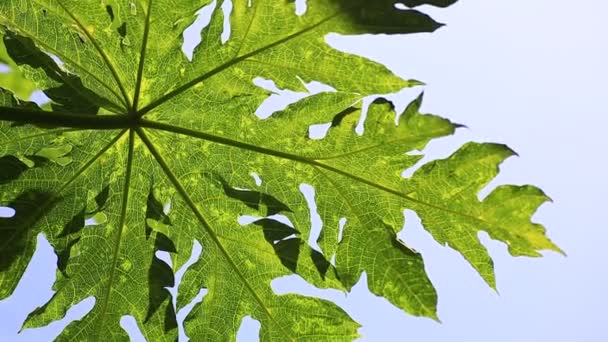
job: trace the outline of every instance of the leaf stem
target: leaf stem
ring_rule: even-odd
[[[99,115],[84,113],[76,113],[50,112],[20,108],[0,107],[0,121],[8,121],[21,124],[48,125],[54,127],[93,129],[105,130],[106,129],[116,129],[134,127],[137,123],[137,119],[124,115]]]

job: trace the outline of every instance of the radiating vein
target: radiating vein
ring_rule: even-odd
[[[59,57],[63,61],[79,69],[91,77],[95,80],[102,86],[110,91],[116,98],[121,100],[123,105],[125,109],[128,108],[128,104],[126,103],[124,98],[119,95],[113,88],[103,81],[92,72],[69,57],[63,54],[59,51],[50,46],[40,39],[35,35],[24,28],[18,25],[4,17],[4,21],[12,24],[11,26],[19,27],[18,33],[36,42],[36,44],[46,50],[51,52]],[[105,99],[118,108],[122,108],[121,106],[115,103],[109,99]]]
[[[122,131],[105,146],[95,155],[84,164],[76,173],[60,186],[56,192],[46,200],[37,206],[34,212],[30,213],[30,217],[29,220],[25,221],[23,225],[19,227],[15,227],[15,229],[21,229],[36,223],[35,221],[38,216],[38,213],[48,210],[53,201],[57,200],[64,191],[75,181],[108,150],[121,138],[125,131]],[[2,245],[0,245],[0,250],[2,250],[13,240],[9,239],[10,240],[2,241]]]
[[[116,83],[120,90],[126,103],[128,108],[132,107],[131,106],[131,102],[127,92],[118,74],[116,69],[113,64],[110,60],[108,56],[98,43],[86,28],[74,14],[65,6],[61,0],[57,0],[57,2],[63,9],[72,19],[87,37],[91,42],[108,68],[116,82]]]
[[[163,171],[196,217],[218,249],[228,264],[235,272],[260,307],[274,324],[279,327],[284,336],[290,340],[295,341],[276,320],[267,307],[236,264],[219,239],[218,236],[208,223],[203,215],[177,177],[172,171],[160,153],[141,128],[137,128],[138,135],[144,143],[161,167]]]
[[[317,167],[313,166],[317,171],[318,173],[322,175],[335,190],[339,196],[343,198],[346,204],[350,209],[350,211],[363,226],[365,221],[361,218],[359,210],[356,210],[352,204],[344,194],[342,188],[335,183],[335,181],[324,172]],[[420,297],[416,291],[412,291],[408,285],[407,287],[408,293],[410,297],[416,300],[420,306],[425,308],[429,316],[438,321],[437,313],[433,310],[428,308],[424,301]],[[402,284],[407,285],[408,283],[407,281],[403,281]],[[360,260],[363,256],[362,254],[359,256]],[[398,272],[396,276],[401,276]]]
[[[339,15],[343,12],[336,12],[303,29],[283,38],[265,46],[243,55],[234,59],[215,68],[170,92],[146,106],[138,112],[140,116],[142,116],[164,103],[179,95],[193,87],[197,84],[233,66],[251,57],[296,38],[316,28]]]
[[[425,139],[429,138],[433,138],[437,136],[436,133],[432,133],[428,134],[422,135],[412,138],[410,137],[397,139],[368,146],[355,150],[335,155],[326,156],[320,157],[316,157],[313,159],[318,161],[325,160],[338,159],[369,151],[378,148],[398,143],[407,142],[411,143],[411,142],[427,140]]]
[[[224,137],[218,136],[208,133],[193,130],[181,127],[148,120],[141,120],[142,127],[147,127],[180,134],[221,144],[280,158],[294,161],[314,166],[320,167],[359,182],[397,196],[407,201],[458,216],[481,223],[487,226],[489,223],[480,218],[464,213],[430,203],[417,199],[399,191],[359,176],[310,158],[267,148],[242,142]]]
[[[113,253],[109,279],[108,280],[106,290],[101,300],[101,310],[99,315],[98,324],[101,325],[108,308],[112,288],[116,274],[119,252],[121,246],[123,233],[126,220],[129,196],[131,176],[133,164],[134,148],[134,140],[135,134],[132,128],[129,132],[128,153],[125,177],[125,180],[123,185],[121,209],[116,235],[113,248]],[[101,331],[101,329],[96,329],[97,331]]]
[[[255,20],[256,20],[257,8],[259,4],[259,1],[255,1],[251,9],[253,13],[251,15],[251,19],[248,24],[247,28],[243,36],[238,48],[235,53],[233,58],[237,58],[241,52],[242,48],[245,44],[250,32],[251,28],[252,27]]]
[[[138,108],[139,98],[140,100],[141,84],[144,70],[146,55],[147,47],[149,36],[152,5],[153,0],[148,0],[148,6],[145,21],[144,33],[142,43],[138,68],[137,75],[136,84],[133,103],[132,112],[134,116]]]

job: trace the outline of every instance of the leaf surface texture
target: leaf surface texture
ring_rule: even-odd
[[[447,7],[456,1],[403,1],[407,9],[397,9],[391,1],[307,0],[305,13],[296,15],[294,1],[233,0],[228,18],[222,9],[225,1],[7,0],[0,3],[0,61],[11,70],[0,75],[0,205],[16,209],[15,217],[0,219],[0,299],[12,295],[34,251],[37,233],[45,234],[59,258],[53,299],[30,314],[23,328],[41,327],[62,318],[71,306],[93,295],[96,306],[81,320],[72,322],[57,339],[61,341],[99,340],[120,342],[129,338],[118,322],[125,315],[132,315],[148,341],[174,341],[177,337],[176,312],[192,301],[203,287],[208,292],[186,318],[185,331],[193,341],[234,340],[244,316],[260,321],[262,341],[349,341],[357,338],[359,324],[333,302],[297,294],[277,295],[270,286],[273,279],[295,274],[317,287],[349,291],[366,272],[368,289],[410,314],[437,319],[437,294],[426,273],[422,256],[396,236],[403,225],[403,209],[415,210],[434,239],[459,251],[490,286],[496,287],[492,259],[477,237],[480,230],[507,244],[512,255],[539,256],[541,250],[561,251],[544,235],[544,228],[529,219],[548,197],[533,186],[499,186],[480,202],[477,193],[497,175],[499,164],[514,152],[502,144],[467,143],[450,157],[425,164],[406,180],[401,171],[415,166],[422,157],[411,152],[421,151],[431,140],[453,134],[458,125],[440,117],[421,112],[422,94],[398,114],[391,102],[377,95],[394,93],[422,82],[400,78],[379,63],[334,49],[324,41],[327,34],[407,34],[434,31],[442,25],[415,8],[420,5]],[[258,78],[270,80],[280,89],[306,91],[306,82],[318,81],[334,89],[310,95],[262,120],[254,113],[273,93],[253,83]],[[198,9],[212,5],[212,14],[190,61],[182,51],[183,33],[196,19]],[[202,257],[184,273],[175,307],[167,287],[175,286],[175,272],[187,262],[194,240],[203,244]],[[303,183],[314,187],[317,211],[323,226],[318,238],[312,235],[310,206],[299,188]],[[28,101],[34,90],[43,90],[51,102],[42,106]],[[323,139],[310,138],[311,125],[329,124]],[[160,251],[171,254],[171,266],[155,256]],[[238,224],[241,216],[258,217],[251,224]],[[362,136],[354,132],[365,113]]]

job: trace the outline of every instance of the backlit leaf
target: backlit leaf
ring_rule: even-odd
[[[504,145],[468,143],[447,159],[427,163],[406,180],[400,174],[420,161],[419,152],[433,139],[453,134],[460,125],[421,111],[422,94],[397,114],[392,103],[381,96],[423,84],[396,76],[380,63],[333,49],[325,40],[326,34],[407,34],[434,31],[443,25],[415,8],[420,5],[447,7],[456,1],[404,1],[397,7],[393,1],[333,0],[307,0],[305,12],[296,14],[294,1],[233,0],[228,18],[224,0],[133,0],[7,0],[0,2],[0,61],[10,70],[0,75],[0,205],[15,209],[16,216],[0,219],[0,300],[12,295],[34,251],[38,232],[45,235],[59,258],[54,297],[27,317],[23,328],[41,327],[64,317],[70,307],[92,296],[96,305],[82,320],[71,322],[57,339],[61,341],[128,341],[128,336],[119,323],[123,316],[132,315],[148,341],[175,341],[178,334],[176,312],[194,300],[202,288],[207,292],[190,313],[185,322],[186,334],[194,341],[234,340],[243,319],[248,316],[261,322],[260,338],[264,341],[349,341],[357,338],[359,324],[333,302],[297,294],[276,294],[270,285],[274,279],[295,274],[315,286],[348,292],[366,272],[368,289],[410,314],[437,319],[437,294],[426,273],[422,256],[396,236],[403,225],[403,209],[413,209],[436,240],[460,252],[491,287],[496,287],[492,260],[477,236],[480,230],[507,244],[512,255],[539,256],[541,250],[561,251],[544,235],[544,228],[529,219],[548,197],[533,186],[500,186],[480,201],[477,193],[497,175],[499,163],[514,153]],[[309,95],[262,120],[254,114],[273,93],[254,84],[255,79],[271,80],[280,89],[307,92],[306,83],[316,80],[334,89]],[[196,20],[198,10],[211,5],[212,15],[190,60],[182,51],[184,30]],[[187,263],[194,240],[203,245],[202,257],[184,273],[175,300],[167,289],[175,285],[175,272]],[[323,227],[318,237],[313,235],[310,204],[300,187],[314,188],[314,202]],[[28,101],[35,90],[42,90],[52,102],[44,107]],[[329,129],[322,139],[310,137],[311,126],[323,124]],[[158,258],[157,252],[170,253],[171,266]],[[362,136],[354,132],[365,112]],[[254,217],[250,224],[241,224],[241,217]]]

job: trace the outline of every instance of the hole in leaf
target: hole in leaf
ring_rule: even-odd
[[[249,316],[245,316],[241,322],[241,324],[237,333],[236,340],[238,342],[250,342],[259,341],[259,333],[261,326],[260,322],[254,319]]]
[[[196,12],[197,18],[190,26],[185,29],[183,33],[184,41],[182,46],[182,50],[190,62],[192,61],[194,50],[201,42],[202,39],[201,34],[202,30],[209,25],[213,12],[216,6],[216,0],[213,1],[213,2],[203,7]]]
[[[63,67],[65,63],[57,56],[53,54],[49,53],[44,53],[47,55],[53,60],[58,67],[63,68]]]
[[[93,216],[89,218],[86,219],[84,225],[87,226],[93,226],[102,225],[106,223],[107,221],[107,216],[103,213],[98,213]]]
[[[314,187],[308,184],[301,184],[299,189],[305,198],[309,208],[310,216],[311,228],[308,243],[313,249],[320,252],[321,250],[317,242],[323,225],[322,219],[321,218],[317,211],[317,205],[315,199],[316,193]]]
[[[175,286],[168,290],[172,291],[174,300],[177,298],[177,291],[184,275],[188,270],[193,265],[200,260],[203,251],[203,247],[198,241],[194,240],[190,254],[190,258],[175,272]]]
[[[248,225],[262,218],[253,216],[243,215],[244,216],[239,216],[237,220],[240,225],[243,226]]]
[[[292,228],[294,228],[294,225],[288,217],[284,215],[278,214],[274,214],[276,215],[271,215],[266,218],[282,223]]]
[[[163,213],[168,216],[171,210],[171,206],[172,204],[171,200],[169,200],[164,204],[163,209]]]
[[[200,308],[200,304],[208,293],[208,289],[202,288],[192,301],[186,305],[182,307],[177,314],[177,318],[179,330],[180,341],[186,341],[189,339],[185,333],[184,325],[189,318],[188,316],[196,309]]]
[[[157,259],[164,262],[167,266],[172,267],[172,262],[171,257],[169,252],[159,250],[155,252],[155,255]]]
[[[315,140],[319,140],[325,138],[329,132],[330,128],[332,127],[332,123],[327,123],[323,124],[319,124],[311,125],[309,128],[309,138]]]
[[[311,297],[318,297],[339,303],[345,299],[344,293],[338,290],[332,289],[320,289],[312,285],[298,275],[289,275],[281,277],[272,280],[271,285],[272,290],[278,295],[283,295],[293,293],[295,293]]]
[[[275,112],[283,110],[288,106],[310,95],[302,92],[296,92],[289,90],[282,90],[277,87],[274,81],[268,80],[258,77],[252,82],[257,86],[272,92],[272,93],[257,109],[255,113],[256,116],[262,119],[268,118]]]
[[[35,90],[31,95],[29,99],[29,101],[36,103],[37,105],[41,107],[47,104],[51,103],[52,100],[42,91],[40,90]]]
[[[104,208],[109,197],[110,190],[110,186],[105,186],[98,194],[89,189],[89,197],[96,196],[88,199],[87,210],[86,215],[88,216],[85,220],[85,226],[90,226],[101,225],[105,224],[109,220],[106,214],[102,212]]]
[[[299,16],[303,15],[306,13],[307,9],[307,0],[295,0],[295,8],[296,6],[295,14]]]
[[[318,81],[310,81],[312,82],[304,83],[304,84],[306,88],[309,92],[312,95],[317,94],[323,92],[334,92],[337,90],[331,86]]]
[[[405,153],[406,155],[411,156],[424,156],[424,154],[419,150],[412,150],[414,151],[409,151]]]
[[[126,331],[129,336],[131,342],[147,342],[138,325],[134,317],[130,315],[126,315],[121,318],[120,322],[120,326]]]
[[[9,207],[4,207],[0,206],[0,218],[11,218],[15,216],[15,210]]]
[[[398,2],[400,3],[395,3],[394,6],[396,9],[403,10],[407,10],[408,8],[405,4]]]
[[[401,172],[401,177],[406,178],[406,179],[411,178],[418,169],[429,161],[430,160],[426,160],[424,157],[421,159],[415,164],[409,168]],[[423,156],[425,155],[423,154],[418,154]]]
[[[200,259],[202,252],[202,247],[200,243],[195,240],[192,249],[190,257],[186,263],[175,273],[175,285],[167,290],[172,294],[173,302],[173,308],[178,307],[176,302],[178,295],[178,290],[184,275],[190,267]],[[177,314],[177,321],[180,338],[180,340],[186,340],[186,336],[184,330],[184,320],[196,304],[200,303],[207,292],[207,289],[201,289],[195,298],[189,303],[180,309]]]
[[[287,89],[279,89],[274,81],[258,77],[253,80],[254,84],[272,93],[258,108],[255,113],[259,118],[264,119],[268,118],[274,113],[285,109],[290,105],[299,101],[305,98],[322,92],[335,91],[335,88],[317,81],[312,81],[308,83],[303,83],[308,92],[298,92]]]
[[[223,31],[221,36],[221,40],[222,44],[226,43],[230,37],[231,33],[231,27],[230,18],[233,7],[232,1],[230,0],[225,0],[222,5],[221,8],[223,12],[224,20],[223,27]]]
[[[257,186],[261,186],[262,184],[262,180],[258,174],[253,172],[249,174],[254,178],[255,183]]]
[[[11,68],[6,64],[2,63],[0,63],[0,74],[5,74],[11,72]]]
[[[347,222],[347,218],[341,218],[339,221],[338,241],[339,242],[341,242],[342,241],[344,228]]]
[[[281,277],[276,278],[271,281],[271,287],[274,292],[278,295],[282,295],[295,292],[293,291],[297,288],[296,283],[302,280],[300,276],[293,274],[294,275],[289,275]]]
[[[372,103],[375,98],[376,97],[367,97],[363,99],[363,103],[361,111],[361,115],[357,124],[355,131],[361,137],[364,133],[364,128],[370,104]]]
[[[65,318],[61,320],[65,323],[65,328],[70,323],[77,320],[80,320],[90,313],[93,309],[96,303],[96,297],[91,296],[84,299],[69,309],[65,317]]]
[[[178,279],[178,283],[180,282],[182,278],[185,273],[189,268],[190,267],[199,260],[202,254],[202,246],[199,242],[195,240],[192,248],[191,255],[187,262],[176,272],[176,278]]]

